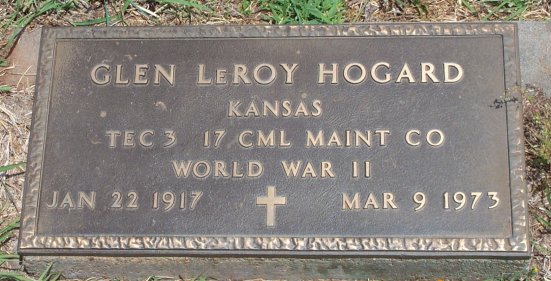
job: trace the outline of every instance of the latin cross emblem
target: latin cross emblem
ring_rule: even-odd
[[[275,227],[276,207],[278,205],[286,205],[286,197],[276,197],[276,190],[275,186],[267,186],[267,196],[263,197],[257,197],[256,202],[257,206],[265,205],[267,210],[266,223],[267,227]]]

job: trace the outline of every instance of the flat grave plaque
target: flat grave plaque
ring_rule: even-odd
[[[340,258],[392,257],[441,258],[460,257],[522,259],[529,257],[522,129],[516,25],[512,24],[380,24],[343,26],[212,26],[149,28],[47,28],[43,30],[31,136],[19,250],[25,256],[67,255],[243,257]]]

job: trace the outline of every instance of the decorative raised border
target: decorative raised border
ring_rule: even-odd
[[[50,250],[58,252],[69,253],[104,250],[143,250],[152,252],[156,250],[175,251],[181,254],[191,251],[207,254],[219,250],[227,250],[228,255],[244,251],[258,253],[283,254],[288,251],[309,252],[351,253],[355,255],[381,255],[376,251],[387,251],[384,255],[400,254],[404,252],[427,254],[433,252],[459,252],[470,253],[477,252],[496,253],[513,252],[521,254],[529,254],[527,223],[527,198],[524,177],[524,153],[521,103],[515,102],[521,100],[519,88],[520,77],[516,23],[450,23],[446,24],[387,24],[308,26],[216,26],[97,28],[44,28],[43,32],[32,124],[30,150],[28,157],[26,185],[24,191],[24,207],[21,223],[19,250],[23,253],[36,253]],[[489,35],[502,35],[504,47],[505,77],[507,92],[503,95],[511,102],[506,102],[507,113],[512,213],[512,236],[508,238],[356,238],[337,237],[333,238],[303,237],[215,237],[169,236],[136,237],[118,236],[37,236],[36,229],[45,140],[46,135],[56,40],[62,39],[143,38],[190,38],[253,37],[260,38],[283,37],[345,37],[388,36],[439,36],[443,35],[464,36]],[[116,251],[120,255],[129,254],[122,251]]]

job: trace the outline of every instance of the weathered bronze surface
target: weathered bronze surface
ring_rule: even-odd
[[[364,256],[385,256],[447,257],[460,256],[520,258],[529,256],[525,190],[523,179],[524,162],[520,96],[516,88],[520,80],[515,24],[379,24],[353,26],[171,27],[167,28],[45,29],[43,33],[19,249],[25,255],[54,253],[85,255],[155,255]]]

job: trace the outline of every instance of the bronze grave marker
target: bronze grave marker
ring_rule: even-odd
[[[69,261],[92,256],[104,263],[111,259],[130,261],[138,256],[188,259],[190,271],[203,267],[223,276],[229,272],[211,264],[240,262],[250,264],[249,258],[282,264],[299,260],[350,263],[400,260],[406,263],[481,260],[511,266],[521,264],[529,257],[523,155],[522,112],[517,87],[520,80],[516,28],[513,24],[381,24],[346,26],[306,26],[119,28],[71,28],[47,29],[43,32],[26,183],[19,251],[30,261],[54,259]],[[361,271],[351,269],[333,276],[349,277]],[[296,270],[298,276],[315,276],[313,272]],[[421,274],[405,267],[401,274]]]

